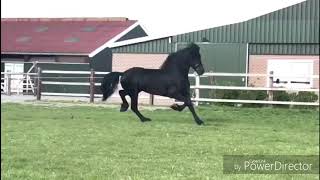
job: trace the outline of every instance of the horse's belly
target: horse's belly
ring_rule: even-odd
[[[142,88],[141,87],[141,91],[143,91],[147,93],[155,95],[159,95],[163,96],[167,95],[167,91],[165,87],[161,86],[150,86]]]

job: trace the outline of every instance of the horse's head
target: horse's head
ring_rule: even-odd
[[[205,71],[201,61],[201,57],[200,50],[199,46],[193,43],[188,46],[188,47],[190,51],[191,56],[190,61],[189,63],[192,68],[196,71],[198,75],[202,75]]]

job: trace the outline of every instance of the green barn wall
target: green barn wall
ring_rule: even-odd
[[[101,51],[93,57],[90,60],[90,67],[94,69],[95,71],[99,71],[108,72],[112,70],[112,53],[111,49],[107,48],[105,48],[105,49]]]
[[[118,40],[115,42],[119,42],[122,41],[136,38],[140,37],[144,37],[148,35],[147,34],[140,25],[139,25],[123,36]]]
[[[148,53],[161,54],[165,54],[170,53],[175,51],[176,45],[175,43],[169,43],[169,38],[160,38],[162,39],[158,39],[135,44],[112,48],[112,52],[115,53]]]

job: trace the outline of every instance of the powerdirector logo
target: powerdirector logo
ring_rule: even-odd
[[[319,155],[223,155],[223,173],[226,174],[319,174]]]

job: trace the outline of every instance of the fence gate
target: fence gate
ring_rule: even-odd
[[[23,89],[23,85],[22,81],[24,77],[23,76],[22,74],[14,74],[12,75],[11,76],[11,92],[18,93],[22,93]],[[22,63],[5,63],[5,72],[14,73],[23,73],[24,71],[24,64]],[[7,86],[9,82],[8,81],[7,75],[5,75],[4,84]]]

